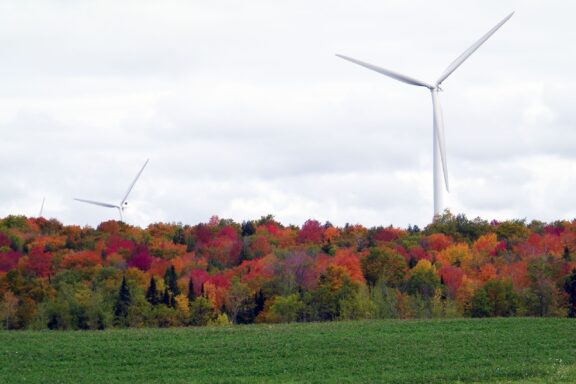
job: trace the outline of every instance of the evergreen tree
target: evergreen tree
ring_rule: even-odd
[[[177,282],[177,275],[175,269],[173,265],[171,265],[166,271],[164,277],[165,285],[172,295],[172,296],[176,296],[180,294],[181,293]]]
[[[195,242],[193,236],[189,233],[187,233],[185,238],[186,246],[186,252],[190,252],[194,251],[195,247]]]
[[[194,290],[194,286],[193,281],[190,277],[188,285],[188,298],[189,302],[193,302],[195,300],[196,296]]]
[[[131,294],[125,277],[124,275],[122,281],[117,300],[114,307],[114,313],[116,325],[125,326],[127,325],[128,308],[130,307],[132,301],[131,298]]]
[[[165,286],[164,292],[162,296],[162,304],[169,306],[171,305],[171,296],[167,286],[166,288]]]
[[[572,261],[571,260],[571,254],[569,249],[566,245],[564,248],[563,257],[563,259],[568,262]]]
[[[180,226],[176,229],[172,240],[174,244],[178,244],[182,245],[186,244],[186,241],[184,229]]]
[[[146,292],[145,298],[151,305],[155,305],[159,304],[159,293],[157,290],[156,283],[154,277],[151,277],[150,280],[149,286]]]
[[[569,297],[569,308],[568,317],[576,318],[576,269],[573,269],[571,274],[566,278],[564,286],[564,290],[568,293]]]
[[[243,237],[250,236],[256,233],[256,229],[253,222],[251,221],[247,221],[249,222],[243,222],[241,225],[241,236]]]
[[[254,317],[258,316],[258,314],[264,310],[265,302],[265,298],[262,290],[260,289],[256,294],[254,300],[255,300]]]

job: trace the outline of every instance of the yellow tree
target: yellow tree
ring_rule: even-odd
[[[0,318],[4,321],[6,329],[9,329],[14,325],[12,324],[16,317],[18,306],[19,300],[17,296],[13,294],[10,290],[5,292],[3,300],[0,303]]]
[[[438,253],[437,258],[437,262],[444,266],[452,265],[458,267],[464,267],[468,265],[472,258],[472,255],[468,246],[467,243],[458,243],[449,246],[443,250]]]

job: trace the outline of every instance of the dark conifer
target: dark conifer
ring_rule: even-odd
[[[114,313],[115,319],[118,325],[126,325],[128,313],[128,309],[131,304],[131,296],[130,291],[125,277],[124,275],[121,285],[116,303],[115,302]]]
[[[173,265],[171,265],[166,271],[164,276],[165,284],[165,285],[173,296],[177,296],[181,293],[177,282],[177,275],[175,269]]]
[[[149,286],[146,292],[145,296],[147,301],[152,305],[157,305],[159,302],[159,294],[157,290],[156,283],[154,277],[151,277],[150,280]]]
[[[195,243],[194,239],[192,235],[188,233],[185,238],[186,238],[186,252],[190,252],[194,251],[195,247]]]
[[[564,286],[564,290],[565,290],[569,297],[568,299],[569,305],[568,317],[576,318],[576,269],[573,269],[570,275],[566,278]]]
[[[247,221],[249,222],[243,222],[241,225],[241,236],[244,237],[253,235],[256,231],[256,229],[253,222],[251,221]]]
[[[571,254],[569,249],[566,245],[564,248],[563,257],[563,259],[568,262],[572,261],[571,260]]]
[[[172,305],[171,304],[171,296],[168,287],[165,287],[162,299],[162,303],[168,306]]]
[[[256,293],[255,297],[255,301],[254,314],[255,318],[259,313],[263,311],[265,303],[265,298],[263,293],[261,289]]]
[[[189,302],[193,302],[195,300],[196,296],[194,290],[194,286],[193,281],[190,277],[188,285],[188,300]]]

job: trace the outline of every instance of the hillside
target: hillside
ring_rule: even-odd
[[[364,227],[360,225],[335,226],[309,219],[301,227],[281,225],[271,216],[241,223],[215,217],[208,222],[195,225],[156,223],[144,229],[113,221],[103,222],[96,228],[63,225],[56,220],[10,216],[0,220],[0,321],[4,329],[103,329],[111,327],[160,327],[239,323],[267,323],[389,318],[431,318],[511,316],[576,316],[576,221],[547,223],[521,221],[490,222],[447,213],[425,228]]]

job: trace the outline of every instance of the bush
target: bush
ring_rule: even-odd
[[[300,299],[298,294],[292,294],[287,296],[276,296],[273,300],[273,302],[270,306],[266,318],[266,322],[281,323],[293,322],[298,320],[304,308],[304,303]]]

